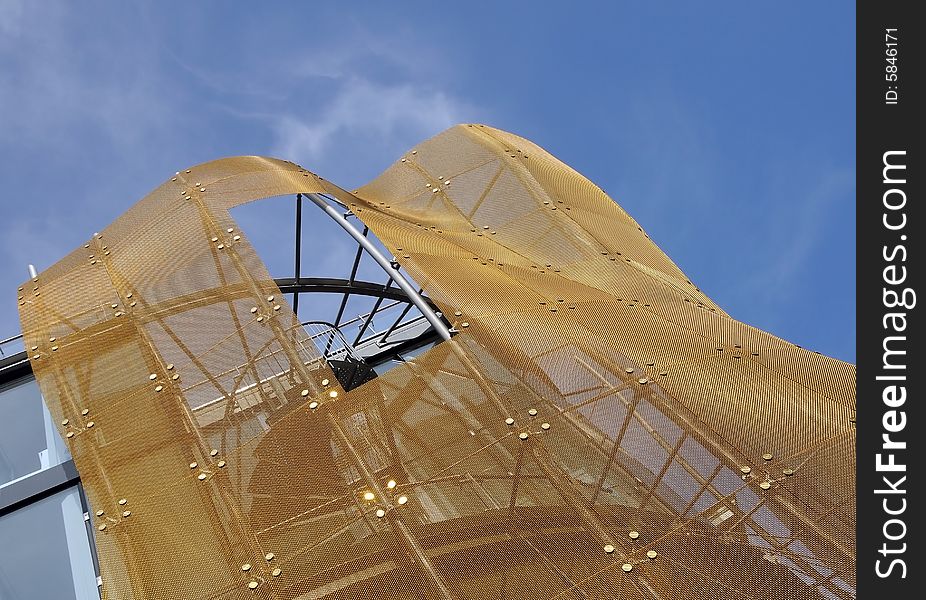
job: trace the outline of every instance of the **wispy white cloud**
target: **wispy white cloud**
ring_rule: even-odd
[[[310,115],[299,116],[292,114],[282,115],[274,119],[272,126],[277,137],[273,151],[279,155],[314,161],[319,158],[339,135],[368,137],[380,141],[392,136],[419,138],[423,135],[433,134],[455,123],[466,112],[461,103],[443,91],[432,89],[419,83],[409,82],[394,84],[382,84],[359,78],[353,77],[345,81],[322,109]]]
[[[800,292],[799,274],[815,263],[812,256],[826,232],[828,221],[827,213],[836,210],[854,211],[854,205],[838,207],[837,203],[851,197],[854,184],[854,173],[847,169],[832,168],[823,170],[809,187],[803,203],[796,214],[791,213],[772,215],[766,225],[776,234],[772,258],[761,271],[754,272],[752,277],[742,283],[743,287],[759,299],[774,289],[777,302],[792,298]],[[773,197],[770,207],[777,205]]]
[[[160,131],[170,115],[160,99],[163,82],[154,66],[155,59],[141,32],[136,32],[139,44],[122,43],[132,33],[116,27],[108,40],[93,39],[90,32],[84,31],[78,7],[64,4],[26,3],[19,0],[0,0],[0,60],[4,66],[0,72],[0,145],[14,145],[20,149],[53,147],[70,151],[83,146],[87,136],[78,134],[90,131],[121,151],[150,140],[150,133]],[[113,52],[109,43],[121,44],[120,52]]]

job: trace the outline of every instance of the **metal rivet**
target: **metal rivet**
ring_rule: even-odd
[[[611,544],[607,544],[603,548],[605,552],[609,554],[614,552],[615,551],[615,547]]]
[[[279,311],[281,308],[281,306],[279,305],[274,305],[273,308],[274,311]]]
[[[130,307],[132,307],[136,306],[137,302],[136,301],[132,301],[130,304]]]
[[[273,302],[275,296],[271,295],[267,297],[267,301],[269,302]]]
[[[382,518],[384,517],[386,513],[385,510],[381,509],[377,509],[375,514],[378,518]]]
[[[329,385],[329,379],[325,378],[326,379],[322,379],[321,383],[324,387],[325,386]]]
[[[274,577],[278,577],[282,572],[280,568],[276,568],[272,570],[271,575]]]
[[[464,322],[460,324],[462,325],[461,326],[465,328],[469,327],[469,323],[468,322]]]
[[[624,572],[628,572],[632,571],[633,567],[630,563],[624,563],[621,568]]]
[[[201,481],[205,480],[207,477],[208,476],[204,473],[200,473],[197,478]]]
[[[224,249],[224,244],[220,244],[222,243],[218,244],[217,248],[220,249]]]
[[[529,438],[529,434],[526,432],[521,432],[518,437],[523,441],[523,440],[527,440]]]
[[[228,228],[226,229],[227,233],[231,233],[235,230],[232,228]]]
[[[657,552],[653,550],[649,550],[647,553],[647,557],[650,559],[654,559],[658,556]]]
[[[544,430],[549,430],[551,426],[550,423],[546,422],[545,422],[541,424],[541,428]]]
[[[81,412],[82,415],[85,416],[89,414],[89,409],[84,408]]]
[[[156,392],[160,392],[163,390],[163,386],[161,385],[159,385],[154,388],[155,393]]]
[[[95,422],[93,421],[89,421],[86,425],[87,428],[91,428],[95,426]]]
[[[251,565],[248,563],[246,563],[241,566],[241,570],[245,572],[249,571],[251,569]]]
[[[639,532],[632,530],[628,534],[631,539],[635,539],[639,538]]]
[[[213,457],[217,456],[218,452],[218,450],[216,449],[212,449],[210,452],[210,456],[214,456]]]
[[[264,319],[264,317],[262,316],[258,316],[256,320],[258,322],[262,322]]]
[[[118,308],[118,304],[117,303],[113,303],[112,305],[111,303],[111,308],[115,309]]]
[[[156,373],[152,373],[149,375],[149,379],[151,380],[155,380],[157,378],[157,374]]]
[[[216,243],[214,242],[218,242],[218,237],[213,236],[211,239],[211,242]]]
[[[505,423],[510,426],[511,424],[512,426],[515,422],[515,420],[513,418],[509,417],[505,419]]]
[[[649,382],[649,379],[645,377],[643,377],[638,379],[638,383],[642,385],[643,385]]]
[[[105,514],[103,510],[99,510],[95,512],[97,517],[101,517]]]
[[[226,461],[222,460],[220,460],[219,462],[218,460],[217,466],[220,468],[224,468],[226,465]]]
[[[794,474],[794,470],[789,468],[787,468],[782,470],[783,474],[787,476],[790,476]]]
[[[534,408],[530,408],[527,413],[531,416],[536,416],[538,411]]]
[[[338,392],[335,390],[331,390],[328,395],[330,396],[328,397],[334,398],[338,397]]]
[[[313,410],[317,409],[318,405],[318,402],[314,401],[313,401],[309,403],[309,407],[312,411]]]
[[[172,380],[178,380],[180,376],[179,375],[179,374],[174,373],[171,377]]]
[[[75,435],[74,432],[68,432],[66,435],[67,438],[71,438]]]
[[[64,419],[61,423],[62,426],[64,426],[68,425],[69,421],[69,419]]]
[[[771,486],[770,482],[766,481],[762,481],[759,485],[763,490],[769,490]]]
[[[236,235],[233,237],[233,241],[240,241],[240,235]]]
[[[631,367],[627,367],[626,369],[625,367],[625,372],[629,374],[634,372],[634,369]]]
[[[414,150],[410,153],[414,155],[417,154],[417,150]]]
[[[123,498],[117,501],[119,505],[124,505],[127,503],[127,499]]]
[[[389,489],[393,489],[395,488],[397,484],[395,480],[389,480],[387,483],[387,488]]]
[[[455,311],[455,316],[462,316],[462,312],[459,311]]]
[[[50,337],[49,340],[49,342],[55,342],[56,340],[56,338],[54,337]]]
[[[375,494],[371,491],[367,491],[363,493],[363,499],[369,501],[371,501],[375,499]]]
[[[751,467],[747,466],[742,466],[740,469],[741,472],[745,474],[749,474],[751,471]]]
[[[301,396],[304,397],[308,396],[309,392],[309,390],[307,389],[303,389],[301,392]]]
[[[128,518],[131,514],[131,511],[125,510],[127,511],[123,511],[122,515],[124,518]]]
[[[37,345],[33,345],[32,347],[31,345],[31,350],[34,351],[38,349],[38,346]]]
[[[267,553],[265,556],[265,560],[269,561],[268,562],[273,560],[275,557],[276,556],[272,553]]]
[[[56,351],[58,350],[58,346],[57,345],[53,345],[51,348],[52,351]]]
[[[257,581],[256,581],[253,580],[248,583],[248,588],[254,590],[252,589],[256,589],[259,585]]]
[[[398,498],[398,503],[401,505],[403,505],[407,503],[408,501],[408,497],[403,495]]]
[[[666,371],[660,371],[659,375],[662,376],[667,376],[668,374],[668,372]]]
[[[174,365],[171,363],[172,364],[168,364],[166,367],[167,370],[172,370],[174,369]]]
[[[766,453],[762,455],[762,458],[767,461],[772,460],[773,456],[771,453]]]
[[[98,528],[99,531],[104,531],[107,527],[106,523],[99,525]]]
[[[189,464],[189,468],[191,469],[195,469],[198,465],[198,463],[196,462],[192,462]]]

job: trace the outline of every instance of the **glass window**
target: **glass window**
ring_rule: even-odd
[[[28,377],[17,380],[7,385],[0,385],[0,414],[4,415],[0,423],[0,487],[39,471],[58,465],[70,458],[69,453],[51,419],[34,378]]]
[[[75,486],[0,517],[0,597],[4,600],[30,600],[41,598],[68,600],[100,600],[78,487]]]

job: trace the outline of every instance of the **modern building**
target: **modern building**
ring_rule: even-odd
[[[186,599],[277,598],[665,598],[691,597],[854,598],[855,369],[735,321],[698,290],[630,217],[593,184],[528,140],[480,124],[454,127],[411,150],[372,183],[350,193],[290,162],[257,157],[223,159],[177,172],[99,234],[18,289],[24,350],[0,363],[0,404],[8,415],[0,443],[0,598]],[[295,274],[272,277],[230,211],[246,202],[275,197],[296,205]],[[305,210],[342,228],[359,247],[343,279],[305,276],[298,259]],[[336,297],[334,316],[320,318],[305,295]],[[363,282],[357,276],[362,259],[383,267],[385,282]],[[369,307],[354,319],[349,302],[365,296]]]

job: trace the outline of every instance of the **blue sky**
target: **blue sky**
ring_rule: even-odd
[[[349,189],[374,177],[410,146],[458,122],[483,122],[530,138],[601,186],[636,219],[691,280],[734,317],[800,345],[847,361],[855,361],[855,7],[847,2],[583,2],[565,3],[521,2],[43,2],[0,0],[0,340],[18,331],[15,288],[27,277],[26,264],[46,268],[107,224],[179,168],[224,156],[255,153],[290,159]],[[291,232],[291,214],[279,203],[256,219],[265,202],[239,212],[242,222],[275,274],[289,275],[291,255],[278,231]],[[306,274],[332,272],[353,253],[341,233],[325,228],[306,243]]]

